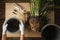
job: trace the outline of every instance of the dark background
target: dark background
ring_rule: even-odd
[[[29,2],[29,0],[18,0],[20,1],[15,0],[11,1],[13,0],[8,1],[10,0],[0,0],[0,40],[2,36],[2,25],[4,21],[5,17],[5,2],[9,2],[7,3],[12,2]],[[55,18],[54,16],[55,20],[55,24],[56,24],[60,25],[60,8],[56,7],[60,5],[60,1],[59,0],[55,0],[54,4],[55,2],[54,14]],[[26,38],[26,40],[40,40],[40,38]],[[7,38],[7,40],[13,40],[11,39],[15,40],[19,40],[19,38]]]

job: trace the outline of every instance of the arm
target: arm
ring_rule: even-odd
[[[20,40],[24,40],[24,34],[21,34],[20,36]]]
[[[8,24],[6,24],[6,21],[4,22],[2,28],[3,26],[2,31],[2,40],[6,40],[6,34],[7,28],[6,28]]]
[[[3,35],[2,33],[2,40],[6,40],[6,35]]]
[[[20,25],[19,23],[20,31],[21,31],[20,40],[24,40],[24,26],[22,20]]]

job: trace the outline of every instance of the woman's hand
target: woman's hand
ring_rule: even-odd
[[[3,26],[2,33],[3,35],[6,34],[8,24],[6,24],[6,21],[4,21]]]
[[[21,24],[19,24],[19,29],[21,32],[21,34],[24,34],[24,25],[22,21],[21,22],[20,20]]]
[[[20,40],[24,40],[24,26],[22,20],[21,22],[20,20],[21,24],[19,24],[19,30],[21,31]]]
[[[2,40],[6,40],[6,33],[8,24],[5,23],[8,21],[4,21],[3,25],[2,28],[3,26],[2,31]]]

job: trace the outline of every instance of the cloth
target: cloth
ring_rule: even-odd
[[[22,21],[21,22],[20,20],[21,24],[19,24],[19,29],[21,32],[21,34],[24,34],[24,25]]]
[[[6,24],[6,21],[5,20],[3,24],[2,28],[3,26],[2,33],[4,36],[6,33],[8,24]]]

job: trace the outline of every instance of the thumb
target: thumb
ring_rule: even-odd
[[[4,24],[5,25],[7,21],[5,19]]]
[[[19,30],[21,30],[21,24],[19,24]]]
[[[21,25],[22,24],[19,24],[19,28]]]

